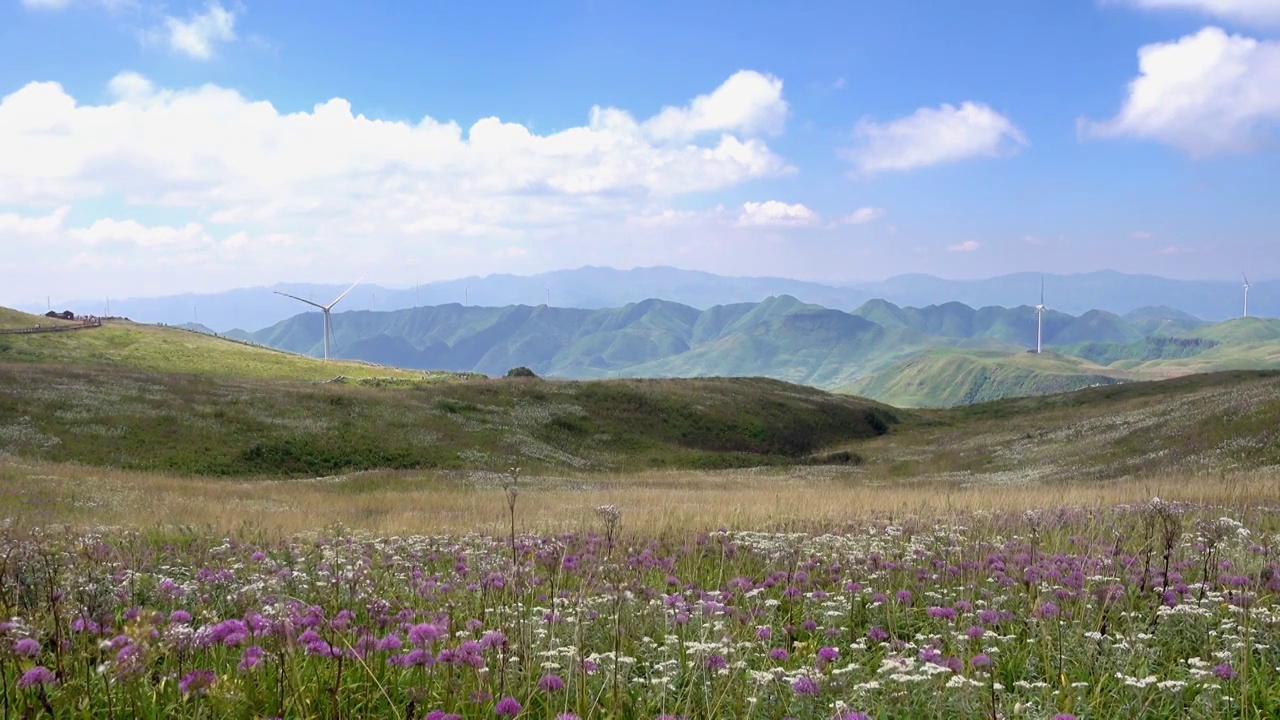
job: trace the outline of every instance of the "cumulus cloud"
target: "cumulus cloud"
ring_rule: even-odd
[[[685,107],[667,107],[644,123],[644,129],[650,137],[660,140],[684,141],[704,133],[739,132],[754,135],[769,135],[782,133],[789,106],[782,97],[783,82],[775,77],[750,70],[743,70],[735,73],[711,93],[696,97]]]
[[[1083,138],[1131,137],[1153,140],[1178,147],[1194,156],[1254,150],[1271,139],[1280,120],[1280,41],[1261,41],[1239,35],[1229,35],[1217,27],[1208,27],[1174,41],[1143,46],[1138,52],[1140,75],[1129,83],[1126,99],[1115,118],[1100,122],[1081,120],[1078,127]]]
[[[812,227],[818,225],[821,219],[819,214],[800,203],[790,204],[775,200],[762,202],[745,202],[736,225],[743,227]]]
[[[964,101],[959,107],[945,103],[937,108],[921,108],[911,115],[883,123],[865,119],[858,122],[854,129],[857,145],[843,153],[861,174],[868,175],[886,171],[901,171],[982,156],[992,157],[1013,154],[1029,143],[1024,135],[1011,121],[985,104]]]
[[[236,39],[235,27],[236,13],[224,7],[217,1],[208,4],[203,13],[194,13],[184,19],[173,16],[166,16],[161,27],[155,28],[146,35],[149,39],[162,41],[174,52],[199,60],[208,60],[213,56],[215,45],[232,42]]]
[[[760,102],[745,104],[742,113],[721,113],[710,100],[737,80],[681,106],[660,111],[661,123],[612,107],[593,107],[582,125],[541,135],[522,125],[488,116],[467,127],[428,116],[409,122],[369,118],[338,97],[302,111],[284,113],[271,104],[216,85],[168,89],[135,72],[123,72],[109,82],[104,102],[80,102],[56,82],[32,82],[0,98],[0,197],[26,215],[1,216],[0,241],[44,221],[66,246],[98,254],[134,250],[200,264],[239,251],[241,260],[266,269],[243,278],[280,279],[279,258],[253,252],[266,244],[305,243],[308,266],[288,265],[293,278],[313,267],[343,267],[355,246],[370,265],[430,256],[436,272],[475,271],[476,258],[513,259],[503,248],[522,247],[531,255],[519,261],[546,263],[550,247],[562,258],[571,250],[555,245],[575,236],[574,262],[605,242],[625,243],[627,227],[639,232],[688,219],[680,213],[700,213],[705,221],[731,228],[739,213],[720,210],[675,211],[679,198],[730,189],[753,180],[795,172],[761,137],[775,130]],[[47,218],[52,209],[89,203],[110,209],[101,222],[71,228]],[[171,224],[155,227],[139,222],[158,215]]]
[[[1144,9],[1157,10],[1175,10],[1192,11],[1242,23],[1264,26],[1280,26],[1280,4],[1274,0],[1105,0],[1111,4],[1124,4]]]
[[[861,224],[873,221],[885,215],[887,211],[883,208],[869,207],[863,207],[846,216],[841,219],[841,224]]]
[[[13,236],[18,236],[25,239],[35,237],[50,235],[60,230],[66,217],[71,210],[70,206],[64,205],[43,216],[29,216],[16,213],[0,213],[0,235]]]
[[[972,252],[977,250],[981,247],[979,241],[969,240],[960,243],[949,245],[946,249],[951,252]]]

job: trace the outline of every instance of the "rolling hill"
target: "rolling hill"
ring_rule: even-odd
[[[1045,395],[1122,382],[1127,376],[1079,358],[1051,353],[1038,354],[1026,352],[1016,354],[946,349],[935,349],[911,357],[844,387],[840,391],[862,396],[885,399],[901,407],[938,408],[984,402],[1013,397]]]
[[[0,336],[8,343],[0,361],[0,457],[179,475],[258,477],[308,477],[359,470],[442,469],[501,472],[513,464],[539,471],[614,471],[647,468],[716,468],[799,465],[845,465],[864,478],[925,478],[954,483],[1018,483],[1049,479],[1092,479],[1170,472],[1211,472],[1280,466],[1280,449],[1273,432],[1280,420],[1280,372],[1228,372],[1107,385],[1099,366],[1065,355],[1020,353],[1012,362],[998,353],[955,348],[934,350],[929,362],[907,361],[899,384],[911,388],[914,372],[948,373],[949,386],[979,388],[978,393],[954,401],[983,400],[981,388],[1038,383],[1035,393],[1071,387],[1077,376],[1095,374],[1101,387],[1044,396],[975,403],[947,410],[900,410],[875,402],[764,378],[572,381],[435,375],[355,364],[323,363],[184,330],[113,322],[99,329],[42,335]],[[693,338],[720,337],[733,328],[771,327],[780,333],[830,331],[840,337],[885,331],[864,318],[785,303],[771,307],[736,307],[697,317]],[[658,332],[691,326],[678,309],[656,305],[602,315],[599,332]],[[1264,343],[1210,346],[1194,359],[1232,351],[1258,359],[1276,345]],[[0,311],[0,325],[27,326],[32,317]],[[1241,323],[1248,337],[1258,337],[1258,328]],[[382,374],[357,379],[360,368]],[[350,379],[329,377],[339,369]]]
[[[72,332],[22,335],[0,335],[0,363],[103,366],[126,369],[240,378],[305,380],[328,380],[340,375],[352,378],[392,378],[405,381],[426,382],[454,379],[456,374],[405,370],[378,366],[359,361],[323,362],[313,358],[181,328],[137,324],[129,321],[111,320],[99,327]],[[0,329],[61,322],[0,308]]]

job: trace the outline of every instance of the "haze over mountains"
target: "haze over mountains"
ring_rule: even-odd
[[[786,295],[827,308],[852,311],[870,299],[883,299],[900,306],[922,307],[956,301],[976,308],[988,306],[1015,307],[1037,301],[1041,274],[1021,273],[980,280],[948,280],[926,275],[901,275],[884,281],[837,286],[775,277],[729,277],[668,267],[654,267],[625,270],[590,266],[528,276],[494,275],[428,283],[416,288],[390,288],[373,284],[361,286],[335,310],[336,314],[357,310],[393,310],[453,303],[492,307],[549,304],[555,307],[587,309],[613,308],[650,299],[659,299],[702,309]],[[1068,275],[1044,275],[1049,308],[1076,315],[1097,309],[1123,315],[1142,308],[1165,306],[1199,319],[1215,321],[1239,316],[1242,302],[1240,282],[1175,280],[1153,276],[1103,271]],[[271,287],[243,288],[214,294],[110,299],[110,313],[143,322],[178,324],[197,322],[219,332],[260,330],[300,313],[306,307],[272,292],[278,290],[327,304],[347,287],[328,284],[282,284]],[[1254,281],[1250,296],[1251,315],[1272,315],[1280,305],[1280,281]],[[53,302],[59,307],[96,315],[105,312],[107,297]],[[44,312],[44,305],[26,305],[25,311]]]

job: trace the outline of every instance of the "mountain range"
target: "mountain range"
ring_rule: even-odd
[[[454,303],[492,307],[545,304],[560,308],[604,309],[657,298],[699,309],[761,301],[772,296],[789,295],[804,302],[850,312],[873,298],[902,306],[922,307],[955,301],[977,308],[990,306],[1015,307],[1038,300],[1042,275],[1021,273],[980,280],[949,280],[926,275],[905,275],[870,283],[835,285],[772,277],[731,277],[668,267],[651,267],[626,270],[590,266],[526,276],[498,274],[429,283],[410,289],[362,284],[336,310],[397,310]],[[1078,315],[1096,309],[1124,315],[1147,307],[1165,307],[1194,318],[1217,321],[1237,316],[1242,306],[1241,282],[1176,280],[1153,276],[1101,271],[1081,274],[1043,276],[1047,289],[1047,304],[1058,311]],[[304,305],[275,294],[276,290],[327,304],[347,287],[329,284],[281,284],[270,287],[241,288],[213,294],[188,294],[147,298],[111,298],[109,314],[144,322],[172,324],[196,323],[224,332],[238,328],[252,333],[295,315]],[[1280,281],[1255,282],[1249,295],[1252,315],[1274,315],[1280,307]],[[57,309],[70,309],[79,313],[105,314],[106,298],[59,301]],[[30,305],[21,309],[42,314],[47,307]]]
[[[515,366],[526,366],[541,375],[559,378],[761,376],[862,395],[906,406],[948,405],[1231,367],[1270,367],[1280,360],[1280,321],[1254,317],[1210,324],[1171,308],[1140,308],[1124,316],[1097,309],[1076,316],[1050,309],[1045,313],[1041,330],[1046,353],[1039,356],[1026,352],[1036,344],[1036,316],[1031,306],[974,308],[958,302],[915,308],[872,299],[848,313],[783,295],[759,302],[718,305],[704,310],[656,298],[608,309],[578,309],[523,305],[480,307],[451,304],[385,312],[359,310],[333,314],[335,356],[401,367],[502,375]],[[259,331],[227,333],[232,338],[308,355],[321,354],[321,314],[304,313]]]

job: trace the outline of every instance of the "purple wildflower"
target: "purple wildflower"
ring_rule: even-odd
[[[56,678],[50,670],[42,666],[36,666],[27,671],[22,674],[17,683],[18,687],[23,689],[42,686],[56,683]]]
[[[817,655],[818,659],[823,662],[831,662],[839,658],[839,650],[834,647],[823,647],[818,650]]]
[[[495,707],[495,713],[500,716],[509,717],[513,717],[519,714],[522,710],[520,703],[511,697],[505,697],[498,701]]]
[[[726,668],[728,664],[726,659],[720,655],[712,655],[707,658],[706,663],[708,669],[712,671],[718,671]]]
[[[1232,680],[1236,675],[1234,668],[1230,664],[1224,663],[1214,667],[1212,672],[1217,677],[1224,680]]]
[[[993,663],[992,659],[986,653],[981,653],[973,656],[970,660],[971,666],[976,669],[983,669],[991,667]]]
[[[197,669],[186,674],[179,682],[179,690],[184,695],[203,695],[216,681],[216,676],[213,671],[206,669]]]
[[[238,669],[243,672],[254,669],[260,665],[265,653],[261,647],[257,646],[250,646],[243,651],[241,660],[238,665]]]
[[[39,655],[41,648],[40,644],[37,640],[30,638],[23,638],[16,641],[13,646],[13,652],[20,657],[33,658]]]
[[[558,675],[550,674],[542,677],[538,682],[538,688],[547,693],[558,692],[564,688],[564,682]]]
[[[801,695],[815,696],[819,694],[820,689],[816,681],[808,677],[799,677],[792,684],[792,689],[796,694]]]
[[[930,617],[950,621],[954,620],[956,616],[956,612],[953,608],[943,607],[931,607],[926,610],[926,614]]]

